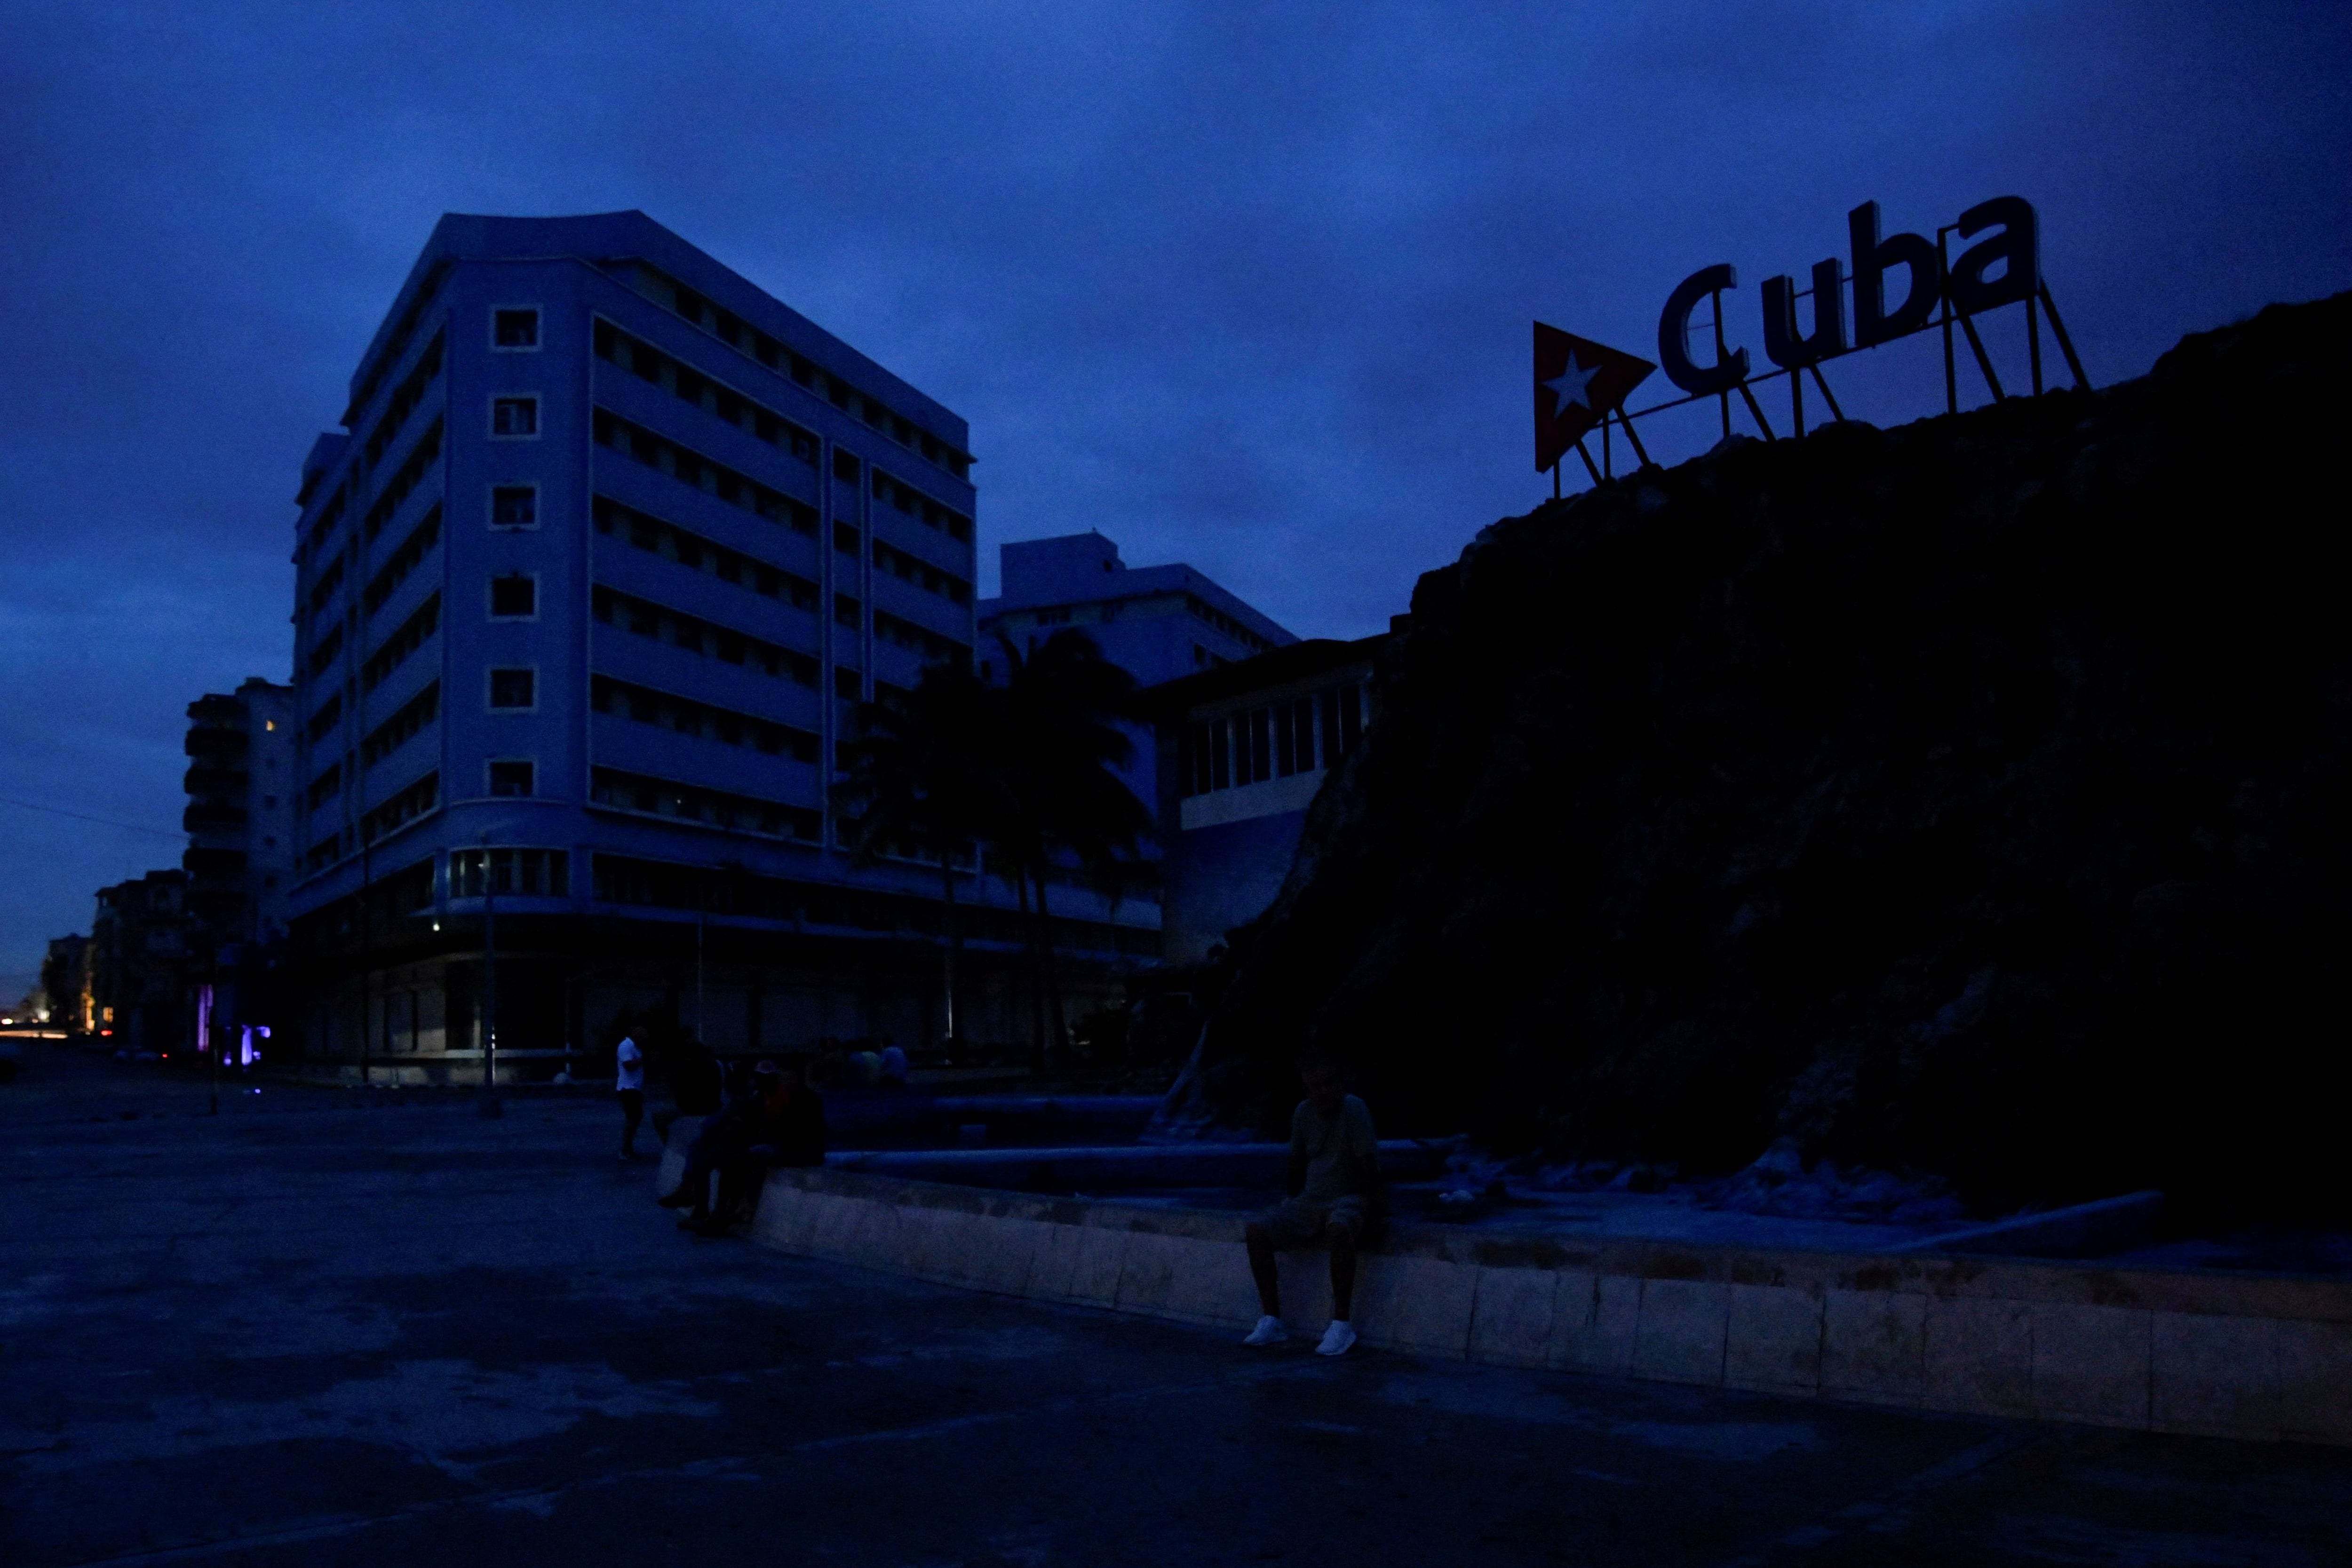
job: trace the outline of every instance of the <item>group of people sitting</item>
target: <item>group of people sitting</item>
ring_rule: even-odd
[[[755,1204],[762,1173],[769,1168],[821,1166],[824,1160],[825,1127],[822,1095],[808,1083],[806,1060],[795,1057],[782,1061],[761,1060],[742,1075],[714,1114],[710,1114],[688,1148],[684,1176],[676,1190],[657,1201],[664,1206],[689,1210],[680,1221],[680,1227],[703,1236],[721,1236]]]
[[[1351,1320],[1358,1249],[1383,1199],[1376,1132],[1366,1102],[1348,1091],[1340,1065],[1318,1052],[1297,1062],[1304,1095],[1292,1115],[1286,1197],[1245,1227],[1246,1252],[1263,1314],[1244,1342],[1253,1346],[1278,1345],[1289,1337],[1281,1315],[1276,1254],[1286,1249],[1319,1248],[1328,1252],[1333,1316],[1316,1350],[1325,1356],[1344,1355],[1358,1340]],[[825,1125],[822,1094],[810,1083],[807,1058],[758,1061],[728,1091],[719,1061],[690,1041],[675,1067],[674,1080],[680,1114],[709,1117],[688,1148],[684,1175],[677,1189],[657,1200],[663,1206],[688,1210],[679,1226],[700,1236],[721,1237],[755,1205],[765,1170],[824,1163]],[[632,1041],[622,1041],[625,1157],[632,1154],[641,1094],[641,1063]]]

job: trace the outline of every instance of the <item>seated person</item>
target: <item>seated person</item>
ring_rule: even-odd
[[[1342,1068],[1327,1056],[1312,1052],[1299,1058],[1298,1071],[1307,1098],[1297,1106],[1292,1121],[1286,1199],[1245,1229],[1247,1250],[1264,1315],[1244,1342],[1255,1346],[1276,1344],[1289,1337],[1280,1316],[1276,1252],[1321,1246],[1329,1249],[1333,1320],[1317,1349],[1324,1356],[1344,1355],[1358,1338],[1350,1321],[1357,1247],[1368,1219],[1368,1205],[1378,1195],[1377,1140],[1369,1110],[1361,1100],[1346,1092]]]
[[[688,1149],[685,1173],[677,1188],[657,1201],[665,1207],[688,1207],[692,1211],[685,1224],[691,1226],[708,1224],[709,1177],[730,1163],[744,1157],[757,1141],[765,1105],[780,1079],[774,1064],[763,1061],[756,1067],[745,1084],[705,1124]]]
[[[820,1166],[824,1163],[825,1133],[823,1096],[808,1084],[805,1058],[794,1058],[786,1060],[778,1075],[777,1084],[763,1102],[761,1118],[749,1156],[762,1166]]]
[[[724,1156],[718,1165],[718,1197],[710,1215],[691,1217],[689,1226],[720,1236],[736,1217],[746,1217],[759,1193],[763,1171],[775,1166],[811,1167],[824,1164],[825,1134],[822,1097],[805,1082],[805,1063],[796,1058],[781,1068],[763,1061],[754,1074],[755,1119],[751,1124],[750,1143],[738,1153]]]

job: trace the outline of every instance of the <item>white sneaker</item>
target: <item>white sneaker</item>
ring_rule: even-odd
[[[1253,1330],[1242,1342],[1249,1346],[1265,1346],[1286,1342],[1288,1337],[1287,1329],[1277,1316],[1266,1315],[1261,1317]]]
[[[1336,1357],[1346,1353],[1357,1341],[1357,1334],[1349,1322],[1334,1319],[1316,1349],[1318,1355]]]

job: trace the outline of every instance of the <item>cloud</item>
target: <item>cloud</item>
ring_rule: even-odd
[[[1951,0],[1897,7],[1779,1],[1757,5],[479,5],[0,6],[12,45],[0,63],[0,528],[16,565],[0,592],[21,742],[0,770],[0,793],[168,823],[178,816],[179,710],[197,694],[288,668],[291,497],[301,452],[339,414],[351,369],[439,213],[645,210],[969,417],[980,457],[982,543],[1098,527],[1139,563],[1189,559],[1302,634],[1369,632],[1482,525],[1548,493],[1527,459],[1526,331],[1533,316],[1646,353],[1665,289],[1700,264],[1730,259],[1753,284],[1843,250],[1845,209],[1874,196],[1895,226],[1927,228],[1984,195],[2016,191],[2044,209],[2047,271],[2098,380],[2137,374],[2181,332],[2347,285],[2347,19],[2339,6]],[[169,845],[61,838],[0,816],[0,869],[17,894],[0,925],[0,961],[86,919],[95,882],[172,861]],[[1876,417],[1929,412],[1940,372],[1892,360],[1852,374],[1848,395]]]

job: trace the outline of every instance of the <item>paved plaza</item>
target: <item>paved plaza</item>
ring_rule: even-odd
[[[2352,1451],[2230,1443],[1863,1409],[1366,1353],[1338,1362],[1242,1350],[1226,1332],[994,1299],[682,1236],[649,1200],[647,1168],[616,1163],[610,1107],[592,1100],[517,1100],[493,1122],[456,1096],[278,1089],[229,1095],[211,1118],[202,1085],[37,1046],[23,1080],[0,1089],[0,1563],[14,1568],[86,1563],[425,1564],[990,1564],[1436,1563],[2320,1565],[2352,1563]]]

